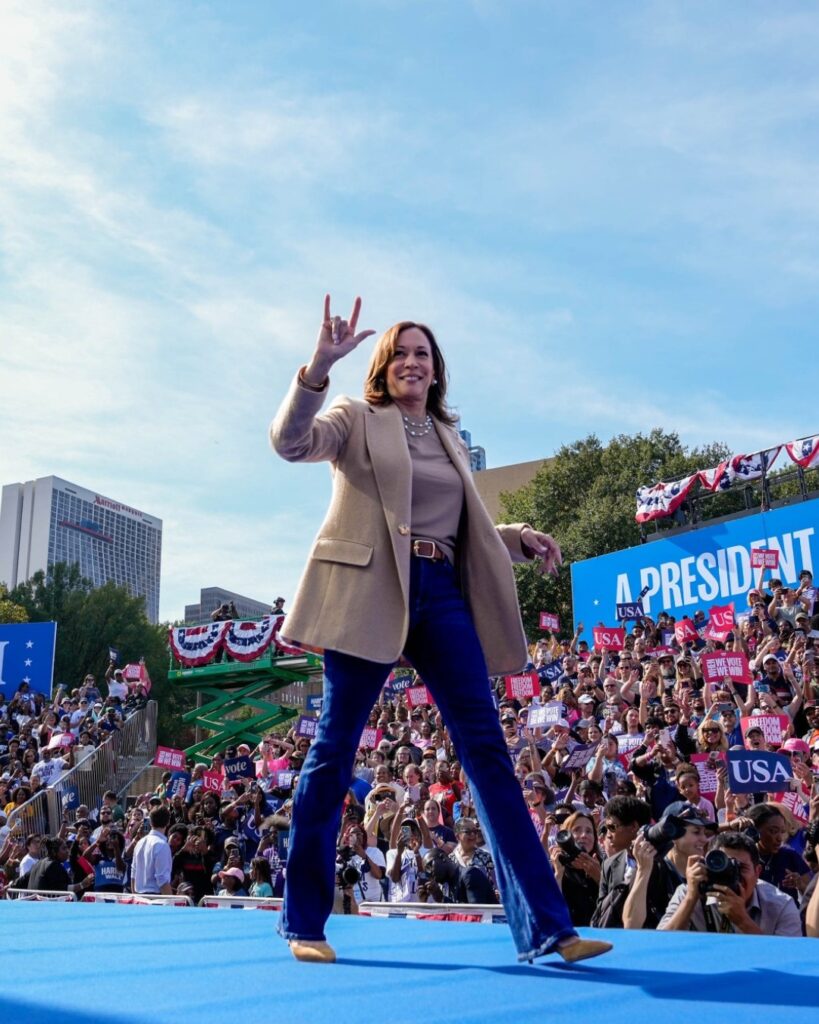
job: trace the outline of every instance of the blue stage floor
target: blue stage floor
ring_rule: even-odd
[[[0,942],[4,963],[0,1018],[12,1024],[113,1024],[117,1022],[269,1024],[282,1020],[306,1024],[359,1024],[382,1021],[392,1024],[451,1024],[458,1021],[603,1021],[607,1024],[725,1020],[732,1007],[741,1022],[807,1020],[806,1009],[819,1007],[819,941],[621,931],[604,933],[617,944],[613,954],[569,968],[553,957],[534,966],[518,965],[507,927],[498,925],[334,917],[327,932],[340,957],[338,964],[316,966],[296,963],[274,931],[277,912],[104,905],[0,903]]]

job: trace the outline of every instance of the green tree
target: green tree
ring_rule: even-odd
[[[158,701],[158,742],[186,747],[191,742],[192,730],[182,726],[180,715],[194,705],[194,697],[172,685],[168,679],[167,624],[151,624],[145,615],[144,598],[131,595],[127,588],[109,582],[95,589],[81,574],[78,567],[57,563],[46,573],[41,571],[10,593],[10,598],[33,621],[57,621],[57,633],[54,676],[55,683],[65,682],[70,689],[79,686],[86,673],[92,673],[103,690],[110,645],[117,648],[126,663],[144,658],[152,683],[151,698]]]
[[[28,622],[28,615],[24,607],[10,599],[8,589],[5,584],[0,583],[0,624],[10,624]]]
[[[516,492],[501,494],[502,521],[528,522],[535,528],[552,534],[561,546],[565,563],[556,577],[543,577],[530,565],[515,565],[519,598],[527,635],[533,638],[539,636],[538,612],[546,610],[560,614],[563,634],[571,633],[572,610],[570,564],[640,543],[639,525],[635,521],[635,495],[639,486],[682,478],[697,470],[716,465],[730,454],[726,446],[716,443],[694,450],[684,447],[676,434],[656,429],[649,434],[618,435],[605,447],[594,434],[560,449],[552,460],[545,462],[532,482]],[[739,501],[738,495],[719,495],[726,508]]]

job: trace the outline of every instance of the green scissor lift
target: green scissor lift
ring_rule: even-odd
[[[183,688],[198,691],[200,699],[196,708],[183,715],[183,722],[193,722],[209,735],[186,749],[185,753],[198,761],[209,763],[212,755],[228,746],[245,742],[254,747],[272,728],[295,717],[300,711],[298,706],[274,704],[270,698],[275,692],[293,683],[315,684],[315,692],[321,692],[322,659],[313,653],[280,654],[272,644],[260,657],[250,662],[224,661],[191,668],[181,666],[171,654],[170,681]],[[251,710],[250,716],[237,717],[236,713],[245,707]]]

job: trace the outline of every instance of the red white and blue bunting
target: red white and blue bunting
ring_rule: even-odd
[[[169,644],[174,657],[185,667],[197,667],[210,663],[222,645],[229,623],[221,621],[200,626],[190,627],[172,627],[169,631]]]
[[[258,658],[273,644],[279,654],[298,655],[303,653],[301,649],[283,642],[278,635],[284,620],[284,615],[266,615],[259,621],[227,620],[194,627],[172,627],[169,631],[169,645],[176,660],[184,667],[198,667],[211,663],[223,648],[232,660],[249,662]]]
[[[786,450],[791,460],[799,465],[804,469],[813,468],[819,466],[819,435],[815,435],[810,437],[785,445]]]
[[[671,483],[659,483],[652,487],[642,487],[637,490],[637,510],[636,519],[638,523],[646,522],[671,515],[684,500],[699,475],[694,474],[682,480]]]
[[[758,479],[770,471],[783,449],[792,461],[804,469],[819,468],[819,434],[751,454],[737,454],[713,468],[699,471],[681,480],[669,483],[663,482],[637,489],[637,501],[636,522],[641,523],[672,515],[683,501],[695,483],[712,492],[728,490],[735,485]]]
[[[224,640],[224,648],[229,655],[236,660],[246,662],[254,660],[260,656],[270,645],[273,640],[280,618],[267,615],[258,622],[237,620],[228,622]]]

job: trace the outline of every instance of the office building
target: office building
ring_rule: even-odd
[[[225,603],[233,602],[240,618],[258,619],[271,611],[273,602],[263,602],[255,600],[219,587],[210,587],[200,589],[200,600],[198,604],[185,605],[184,623],[192,625],[210,621],[211,613]]]
[[[459,434],[466,444],[469,451],[470,459],[470,466],[472,473],[482,471],[486,469],[486,456],[485,449],[481,446],[473,445],[470,431],[463,429],[458,429]]]
[[[133,595],[144,597],[147,618],[152,622],[158,622],[162,539],[162,521],[130,506],[53,476],[3,486],[0,508],[0,580],[12,588],[55,563],[78,564],[81,574],[95,586],[110,582],[127,587]]]

